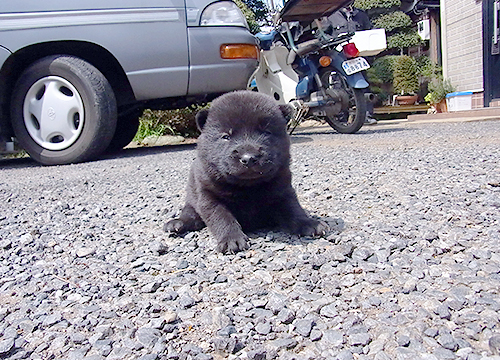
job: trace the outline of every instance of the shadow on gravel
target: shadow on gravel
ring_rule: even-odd
[[[357,135],[355,134],[362,135],[364,134],[387,133],[406,132],[411,130],[404,128],[399,128],[393,127],[395,128],[389,128],[385,127],[383,128],[379,127],[379,128],[372,127],[372,128],[363,129],[363,128],[357,133],[352,135]]]
[[[274,242],[290,245],[295,245],[299,246],[319,240],[319,237],[299,236],[288,233],[279,228],[273,228],[269,229],[262,229],[247,233],[254,247],[259,247],[263,246],[267,243]],[[314,218],[325,222],[329,225],[329,231],[324,236],[320,237],[336,244],[335,238],[346,229],[344,220],[340,218],[322,217],[318,217],[314,216]]]
[[[338,133],[330,128],[320,127],[322,128],[316,127],[311,127],[313,128],[308,128],[300,129],[296,130],[291,136],[292,142],[294,142],[294,139],[298,137],[312,135],[327,135],[338,134]]]
[[[103,159],[126,158],[145,156],[146,155],[154,155],[162,153],[178,152],[179,151],[192,150],[196,148],[196,143],[191,143],[189,144],[184,144],[168,145],[149,147],[145,147],[127,148],[115,153],[106,154],[100,158]]]
[[[12,168],[17,167],[15,168],[24,167],[26,168],[31,167],[36,167],[43,166],[28,157],[24,157],[22,158],[0,158],[0,170],[3,169]]]
[[[369,127],[364,127],[354,134],[343,134],[339,133],[332,129],[328,127],[314,127],[301,129],[295,132],[292,136],[292,143],[294,143],[294,138],[303,136],[320,135],[325,135],[348,136],[358,136],[366,134],[387,133],[391,133],[408,131],[408,129],[399,127],[382,127],[373,126]]]
[[[291,143],[293,144],[306,143],[315,141],[312,138],[298,135],[297,136],[293,135],[295,136],[291,136]]]
[[[131,158],[157,154],[189,150],[195,149],[196,145],[195,143],[187,144],[169,145],[150,147],[141,147],[124,149],[118,152],[101,155],[98,159],[88,162],[126,158]],[[40,167],[44,166],[31,159],[30,157],[16,158],[5,158],[0,157],[0,169],[26,167],[24,168],[33,167]]]

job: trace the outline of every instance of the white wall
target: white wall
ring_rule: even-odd
[[[482,1],[478,0],[441,0],[441,11],[443,71],[445,78],[449,78],[458,91],[483,91],[483,55],[482,32]]]

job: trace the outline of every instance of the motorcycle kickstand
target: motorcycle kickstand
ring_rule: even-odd
[[[292,134],[295,129],[300,123],[309,110],[308,106],[304,104],[304,103],[300,101],[295,100],[289,103],[295,111],[294,115],[292,117],[289,121],[287,125],[287,129],[289,130],[289,135],[293,135]]]

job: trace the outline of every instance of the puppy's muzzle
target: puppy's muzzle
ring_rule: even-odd
[[[249,168],[252,167],[257,164],[262,156],[262,154],[259,150],[258,148],[251,146],[243,146],[235,150],[235,155],[237,156],[237,160],[244,166]]]
[[[239,158],[240,163],[247,167],[251,167],[255,165],[257,163],[259,156],[260,155],[257,155],[249,153],[245,153]]]

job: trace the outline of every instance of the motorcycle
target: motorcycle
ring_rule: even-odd
[[[279,103],[291,105],[294,110],[294,114],[288,125],[290,134],[306,116],[326,121],[337,132],[351,134],[357,132],[365,122],[366,114],[365,90],[369,85],[361,72],[371,67],[367,61],[360,56],[355,44],[349,41],[354,35],[354,31],[339,34],[326,32],[320,19],[332,13],[345,5],[346,1],[330,0],[326,3],[318,0],[289,0],[278,16],[272,31],[257,34],[261,49],[259,65],[249,81],[249,88],[273,96]]]

